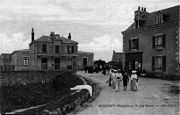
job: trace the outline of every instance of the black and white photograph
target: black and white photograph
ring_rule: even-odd
[[[180,14],[180,0],[0,0],[0,115],[12,114],[41,115],[180,115]]]

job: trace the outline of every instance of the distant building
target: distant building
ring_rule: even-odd
[[[90,52],[86,52],[78,51],[77,53],[78,57],[77,66],[78,70],[80,70],[84,69],[85,66],[93,66],[94,60],[94,53]]]
[[[0,59],[0,67],[1,71],[75,71],[86,63],[85,61],[81,60],[81,56],[85,55],[86,57],[87,53],[78,51],[78,42],[72,40],[70,32],[68,38],[60,37],[60,35],[56,34],[52,31],[49,36],[42,36],[39,38],[35,40],[34,37],[34,29],[32,29],[31,42],[29,45],[30,48],[28,49],[14,51],[13,53],[9,54],[1,54]],[[92,64],[89,62],[93,62],[93,58],[94,54],[90,52],[87,64]]]
[[[110,68],[120,69],[124,69],[124,53],[122,52],[117,52],[113,51],[113,53],[111,61],[109,63]]]
[[[125,53],[125,62],[126,68],[132,70],[132,69],[145,70],[145,71],[157,74],[164,75],[180,75],[180,37],[179,39],[180,33],[180,16],[179,18],[180,11],[179,13],[180,5],[173,7],[150,13],[146,11],[146,8],[140,8],[140,6],[136,12],[135,10],[134,19],[134,23],[124,31],[122,32],[123,36],[123,50]]]

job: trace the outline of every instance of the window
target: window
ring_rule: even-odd
[[[59,45],[55,45],[55,53],[59,53],[60,51],[60,46]]]
[[[24,66],[29,66],[29,57],[24,57]]]
[[[74,53],[74,46],[67,46],[68,53]]]
[[[85,57],[83,59],[83,66],[87,66],[88,64],[88,59],[89,58]]]
[[[159,24],[164,23],[164,14],[163,14],[160,12],[158,12],[156,18],[156,24]]]
[[[139,48],[139,39],[137,38],[133,39],[130,39],[129,42],[129,50],[133,50],[134,49],[138,50]]]
[[[153,56],[152,59],[152,71],[159,70],[167,71],[166,70],[166,56]]]
[[[153,48],[156,48],[165,47],[166,43],[165,39],[166,41],[165,37],[166,39],[166,36],[162,34],[157,35],[153,36]]]
[[[72,46],[72,53],[74,53],[74,46]]]
[[[155,59],[155,68],[158,69],[162,69],[162,65],[163,67],[162,62],[162,56],[156,56]]]
[[[135,26],[134,24],[135,28],[136,29],[143,27],[145,23],[145,20],[137,19],[139,20],[135,20]],[[142,16],[142,18],[143,18],[143,17]]]
[[[67,61],[67,70],[72,70],[72,58],[68,58]]]
[[[42,51],[43,53],[47,52],[47,45],[46,44],[42,44]]]

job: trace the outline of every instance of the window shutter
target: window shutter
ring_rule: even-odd
[[[153,36],[152,41],[152,48],[155,48],[155,36]]]
[[[166,71],[166,56],[163,56],[162,62],[163,64],[163,71]]]
[[[165,49],[166,45],[166,35],[163,35],[162,38],[162,45]]]
[[[152,56],[152,71],[155,71],[155,56]]]
[[[129,52],[131,49],[131,40],[129,40]]]
[[[139,39],[136,40],[136,46],[138,50],[139,48]]]

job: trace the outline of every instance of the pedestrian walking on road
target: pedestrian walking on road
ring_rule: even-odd
[[[131,90],[133,91],[137,91],[138,89],[138,77],[135,70],[133,70],[131,76]]]
[[[115,76],[115,91],[118,92],[120,88],[121,81],[123,76],[122,75],[121,70],[117,70],[119,71],[116,71]]]
[[[108,84],[111,88],[113,79],[112,77],[113,69],[110,69],[109,75],[109,79],[106,81],[106,85],[108,82]]]
[[[129,76],[127,72],[125,72],[123,76],[123,83],[124,91],[127,91],[127,85],[129,80]]]
[[[113,86],[112,85],[113,78],[112,77],[113,69],[110,69],[109,74],[110,75],[109,80],[109,86]]]
[[[117,70],[113,70],[111,77],[112,75],[112,79],[111,86],[115,89],[116,76]]]

